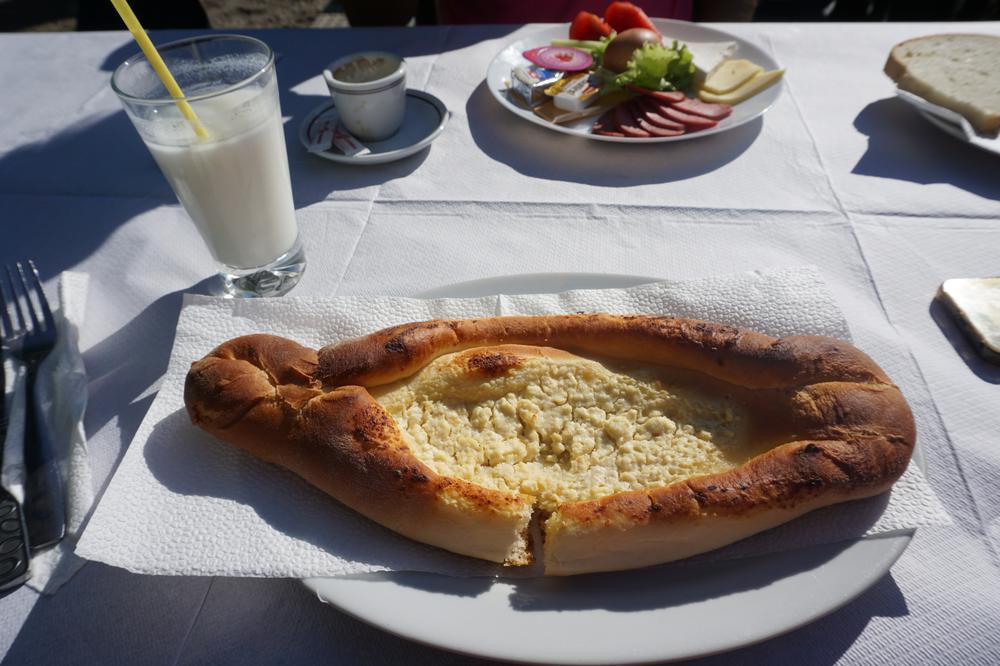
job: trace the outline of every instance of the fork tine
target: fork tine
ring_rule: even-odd
[[[27,263],[30,268],[30,272],[33,280],[33,284],[37,292],[40,306],[41,307],[46,330],[51,331],[55,331],[55,326],[53,316],[39,276],[38,270],[33,261],[29,259]]]
[[[4,281],[0,275],[0,324],[2,324],[3,334],[7,336],[12,336],[15,329],[9,314],[9,305],[12,301],[7,294],[8,290]]]
[[[20,262],[16,262],[17,272],[18,272],[26,304],[26,309],[30,316],[32,324],[32,332],[37,332],[41,330],[41,324],[36,313],[36,309],[31,299],[31,291],[26,278],[23,264]]]
[[[11,309],[14,315],[13,319],[15,324],[14,330],[18,330],[26,328],[27,323],[27,319],[22,309],[14,280],[13,272],[10,265],[6,265],[5,269],[7,277],[7,285],[10,292],[10,299]]]

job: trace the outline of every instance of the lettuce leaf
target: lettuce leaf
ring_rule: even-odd
[[[625,71],[615,76],[613,81],[616,86],[623,87],[629,84],[651,90],[687,90],[692,86],[695,69],[692,55],[686,45],[674,40],[671,47],[659,44],[647,43],[635,51]]]

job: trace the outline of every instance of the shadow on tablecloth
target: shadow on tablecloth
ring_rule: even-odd
[[[471,94],[465,108],[471,134],[477,146],[492,158],[509,166],[524,175],[541,179],[565,181],[600,186],[630,186],[681,181],[713,171],[736,159],[749,148],[762,130],[763,122],[760,118],[726,132],[666,145],[661,143],[645,145],[610,143],[570,137],[532,124],[503,108],[493,99],[485,80]]]
[[[902,100],[892,97],[873,102],[866,106],[854,120],[854,128],[869,137],[868,149],[852,170],[853,174],[909,181],[920,184],[945,183],[989,199],[1000,200],[1000,189],[996,176],[998,157],[973,146],[966,144],[938,129]]]
[[[84,419],[85,431],[92,436],[114,420],[119,436],[117,449],[92,452],[91,462],[95,478],[105,480],[99,492],[100,497],[156,395],[151,389],[166,372],[184,293],[212,294],[217,292],[221,285],[217,277],[213,276],[183,289],[161,296],[115,332],[86,350],[83,357],[89,380],[88,407]]]
[[[7,261],[29,257],[35,259],[44,280],[79,264],[98,248],[121,226],[140,214],[177,200],[123,111],[109,115],[87,117],[66,127],[50,137],[22,145],[0,156],[0,192],[17,198],[38,197],[40,201],[67,196],[89,199],[114,198],[114,205],[99,206],[100,214],[94,214],[88,205],[72,206],[74,217],[61,220],[59,215],[45,214],[50,206],[25,204],[25,212],[8,222],[17,232],[7,235],[0,244],[0,260]]]

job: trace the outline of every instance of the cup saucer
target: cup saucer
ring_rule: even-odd
[[[444,129],[450,115],[444,104],[436,97],[426,92],[408,89],[406,93],[406,109],[403,124],[395,134],[385,140],[363,143],[371,151],[363,155],[348,156],[332,148],[325,151],[311,153],[325,159],[346,164],[371,165],[395,161],[416,153],[429,145]],[[308,113],[299,128],[299,139],[306,148],[310,146],[312,134],[325,121],[335,122],[338,117],[334,103],[330,99]]]

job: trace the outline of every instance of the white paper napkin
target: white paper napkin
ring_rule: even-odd
[[[31,577],[26,585],[40,592],[52,594],[73,576],[85,562],[73,552],[81,525],[94,500],[87,446],[83,426],[83,416],[86,405],[87,379],[78,346],[79,329],[83,322],[89,281],[89,275],[64,271],[58,282],[58,302],[51,303],[59,335],[58,343],[39,368],[36,386],[44,409],[49,416],[49,422],[63,481],[67,525],[65,537],[57,545],[31,557]],[[18,499],[23,500],[23,435],[25,404],[23,391],[17,390],[24,386],[24,369],[8,362],[8,392],[10,425],[4,448],[2,479],[4,484]]]
[[[190,424],[182,400],[184,378],[190,363],[233,336],[264,331],[287,336],[314,347],[395,324],[422,319],[499,315],[598,311],[692,316],[746,327],[774,335],[817,334],[849,338],[848,326],[815,270],[808,267],[680,282],[665,282],[622,290],[590,290],[544,295],[428,300],[392,297],[344,297],[312,302],[290,298],[271,300],[225,300],[194,296],[186,297],[168,370],[160,390],[76,549],[79,555],[141,573],[160,574],[297,577],[345,575],[392,570],[427,571],[459,576],[495,574],[498,567],[415,543],[359,516],[293,475],[213,439]],[[947,517],[915,465],[888,496],[848,504],[810,516],[717,553],[712,557],[735,557],[949,522]]]

